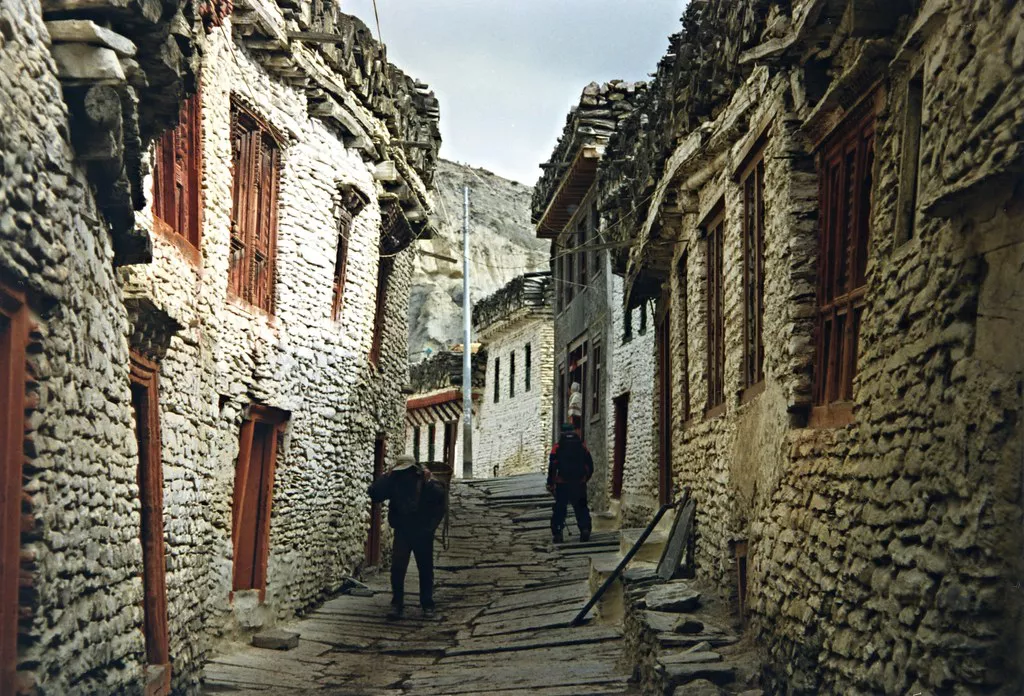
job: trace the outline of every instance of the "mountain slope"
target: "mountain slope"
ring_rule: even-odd
[[[513,278],[526,272],[548,270],[550,241],[536,239],[529,217],[532,188],[503,178],[485,170],[440,160],[435,175],[435,209],[441,221],[437,238],[417,243],[419,251],[450,257],[454,263],[420,253],[416,256],[409,309],[409,342],[410,360],[415,363],[423,357],[425,348],[434,351],[462,342],[462,236],[463,186],[470,185],[470,261],[471,297],[474,302],[493,293]]]

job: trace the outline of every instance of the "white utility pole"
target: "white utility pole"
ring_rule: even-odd
[[[470,296],[469,216],[469,187],[467,184],[464,188],[463,250],[463,310],[464,314],[463,363],[463,478],[469,479],[473,478],[472,445],[472,356],[471,352],[472,312],[472,304]]]

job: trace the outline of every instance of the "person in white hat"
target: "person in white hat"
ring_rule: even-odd
[[[432,478],[412,456],[404,454],[398,456],[392,469],[372,483],[369,489],[370,499],[377,503],[389,501],[388,520],[395,533],[391,569],[392,601],[388,618],[394,620],[401,618],[404,611],[404,583],[411,555],[415,556],[419,577],[419,598],[424,617],[431,618],[436,613],[433,597],[433,545],[435,532],[445,513],[446,497],[444,485]]]

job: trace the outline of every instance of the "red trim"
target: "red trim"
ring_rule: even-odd
[[[21,530],[22,463],[24,458],[25,396],[27,375],[26,364],[26,349],[29,331],[29,315],[23,295],[0,285],[0,315],[5,319],[0,325],[0,402],[5,406],[0,411],[0,689],[14,688],[17,668],[17,644],[19,609],[18,589],[19,585]]]
[[[421,397],[411,398],[407,400],[407,411],[415,410],[449,402],[461,400],[462,392],[460,389],[450,389],[438,393]]]

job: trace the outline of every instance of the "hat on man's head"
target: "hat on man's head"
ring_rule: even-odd
[[[403,454],[396,457],[396,462],[392,470],[395,471],[401,471],[416,468],[414,469],[419,469],[420,467],[413,456],[407,454]]]
[[[570,423],[566,422],[561,424],[561,429],[560,427],[562,433],[566,433],[573,432],[576,428]]]

